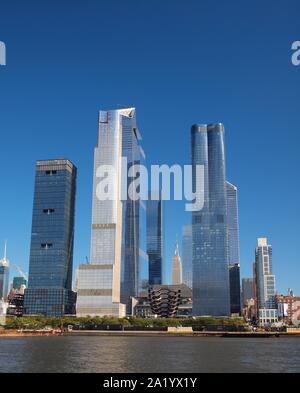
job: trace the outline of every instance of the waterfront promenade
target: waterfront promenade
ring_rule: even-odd
[[[266,331],[252,332],[235,332],[213,331],[171,331],[116,331],[94,330],[85,330],[65,331],[63,332],[59,330],[4,330],[0,332],[0,338],[11,337],[15,337],[54,336],[100,336],[123,337],[192,337],[196,338],[207,337],[211,337],[252,338],[264,338],[271,337],[269,338],[288,337],[300,337],[300,331],[288,332],[270,332]]]

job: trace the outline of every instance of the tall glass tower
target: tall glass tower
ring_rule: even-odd
[[[72,291],[73,250],[75,205],[76,181],[77,168],[69,160],[59,159],[55,160],[36,161],[36,168],[35,187],[34,196],[29,271],[28,289],[26,289],[24,302],[25,314],[41,314],[49,316],[60,316],[64,314],[73,314],[75,305],[75,295]]]
[[[203,124],[192,126],[191,137],[193,176],[193,191],[196,191],[196,182],[201,180],[196,178],[196,164],[204,167],[204,204],[203,209],[192,213],[193,259],[193,315],[226,316],[230,315],[230,304],[228,254],[227,208],[226,179],[224,136],[224,127],[222,123],[209,125]]]
[[[76,312],[78,316],[102,316],[107,315],[122,317],[131,312],[131,298],[138,296],[139,284],[140,248],[140,211],[142,207],[140,201],[128,197],[129,187],[133,179],[128,172],[133,165],[138,165],[144,157],[140,144],[141,138],[136,123],[136,113],[135,108],[126,108],[99,112],[99,125],[98,142],[94,152],[94,174],[93,189],[92,222],[91,255],[89,264],[80,265],[77,274],[77,308]],[[104,167],[113,168],[116,176],[113,182],[113,193],[112,198],[99,198],[98,190],[104,177],[108,174]],[[105,175],[100,171],[104,171]],[[121,194],[125,191],[125,195]]]
[[[228,215],[227,213],[228,225],[228,243],[229,261],[229,265],[240,264],[240,251],[239,236],[238,213],[238,194],[237,187],[227,181],[226,183],[227,199],[227,207]]]
[[[157,199],[158,200],[152,199],[150,194],[147,203],[147,249],[149,268],[149,285],[159,285],[163,284],[164,276],[164,236],[163,213],[163,202],[160,193]]]

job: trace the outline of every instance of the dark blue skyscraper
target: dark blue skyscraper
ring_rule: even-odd
[[[240,253],[239,236],[238,213],[238,206],[237,187],[227,181],[226,183],[227,197],[227,204],[228,236],[229,265],[240,264]]]
[[[62,159],[58,160],[36,161],[36,171],[32,225],[28,288],[25,292],[25,314],[41,314],[51,316],[60,316],[64,314],[70,314],[74,312],[74,294],[72,288],[73,243],[74,235],[75,196],[76,188],[76,167],[68,160]]]
[[[230,293],[231,313],[237,314],[241,314],[241,302],[240,298],[241,294],[240,277],[240,253],[239,236],[238,213],[238,206],[237,187],[229,182],[227,180],[226,184],[227,196],[227,211],[228,233],[228,258],[229,266],[230,288]]]
[[[192,144],[193,190],[196,191],[196,182],[201,180],[196,178],[196,164],[204,167],[204,204],[203,209],[192,213],[193,259],[193,315],[204,315],[223,316],[230,315],[230,305],[228,255],[227,209],[226,178],[224,136],[224,127],[221,123],[212,125],[194,125],[191,130]]]
[[[146,214],[147,218],[147,249],[149,268],[149,285],[163,284],[164,243],[163,213],[163,203],[161,197],[157,200],[151,200],[149,195],[149,199],[147,202]]]

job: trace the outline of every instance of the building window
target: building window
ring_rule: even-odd
[[[224,216],[222,215],[217,215],[217,223],[224,223]]]
[[[42,249],[48,249],[53,247],[53,244],[51,243],[42,243],[41,246]]]
[[[55,209],[50,208],[48,209],[43,209],[43,211],[44,213],[49,215],[50,214],[54,213]]]
[[[55,170],[48,170],[44,172],[46,173],[44,174],[49,175],[54,175],[58,172]]]

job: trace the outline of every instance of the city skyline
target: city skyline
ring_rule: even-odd
[[[5,191],[1,196],[1,216],[5,225],[0,229],[0,245],[8,238],[8,256],[12,263],[28,272],[30,228],[35,159],[65,157],[74,161],[80,170],[78,176],[78,198],[75,240],[74,269],[89,255],[92,166],[91,153],[95,143],[95,124],[98,109],[115,107],[119,103],[127,103],[138,108],[145,149],[153,163],[171,163],[178,159],[184,164],[189,163],[189,142],[187,136],[192,122],[222,121],[227,129],[228,180],[234,180],[239,189],[241,253],[241,277],[250,276],[256,238],[267,236],[274,247],[273,269],[277,277],[277,289],[284,294],[289,286],[299,293],[299,266],[296,246],[286,249],[285,243],[297,244],[299,213],[299,184],[290,181],[289,199],[283,215],[274,214],[287,194],[277,183],[288,178],[296,178],[299,165],[298,148],[298,98],[295,87],[299,84],[299,69],[290,63],[290,46],[297,36],[297,15],[283,15],[279,6],[273,6],[273,20],[269,19],[267,7],[261,6],[261,13],[220,4],[218,8],[194,4],[184,10],[187,22],[183,22],[180,8],[157,3],[155,8],[129,3],[125,6],[121,6],[114,22],[122,27],[122,36],[114,32],[107,22],[91,24],[91,29],[82,29],[70,18],[69,23],[72,38],[66,35],[63,22],[57,21],[55,38],[48,22],[41,24],[32,5],[14,10],[15,20],[33,26],[20,32],[19,28],[12,26],[2,17],[13,8],[5,3],[1,17],[1,38],[7,45],[7,65],[0,70],[0,83],[2,95],[0,123],[3,147],[2,159],[4,163],[12,162],[6,168],[2,184]],[[174,239],[187,220],[179,202],[166,203],[166,256],[169,282]],[[119,39],[132,43],[120,68],[119,53],[110,50]],[[135,11],[141,16],[148,11],[158,28],[153,32],[153,24],[143,18],[137,22],[131,19]],[[100,8],[94,5],[83,13],[96,23]],[[129,22],[124,24],[124,14],[130,22],[138,23],[141,34],[139,38]],[[207,29],[210,17],[217,21],[215,30]],[[197,24],[197,15],[201,11],[207,16],[201,24]],[[60,11],[66,18],[68,14],[67,3],[63,3]],[[79,5],[73,9],[75,19],[82,15]],[[178,31],[170,23],[167,31],[163,22],[170,17]],[[23,207],[16,218],[14,209],[21,201]],[[55,8],[48,7],[49,18],[55,18]],[[43,27],[43,40],[33,31]],[[110,14],[112,9],[106,3],[101,11]],[[220,48],[215,49],[221,35],[224,39]],[[259,28],[254,32],[251,28],[254,22]],[[200,37],[208,33],[205,43]],[[262,29],[268,19],[268,30]],[[259,37],[264,37],[264,44],[259,43]],[[106,40],[98,39],[105,34]],[[268,49],[271,42],[274,50]],[[237,13],[233,20],[233,9]],[[79,46],[83,57],[78,54]],[[275,159],[283,154],[282,160]],[[170,142],[170,149],[164,148]]]

